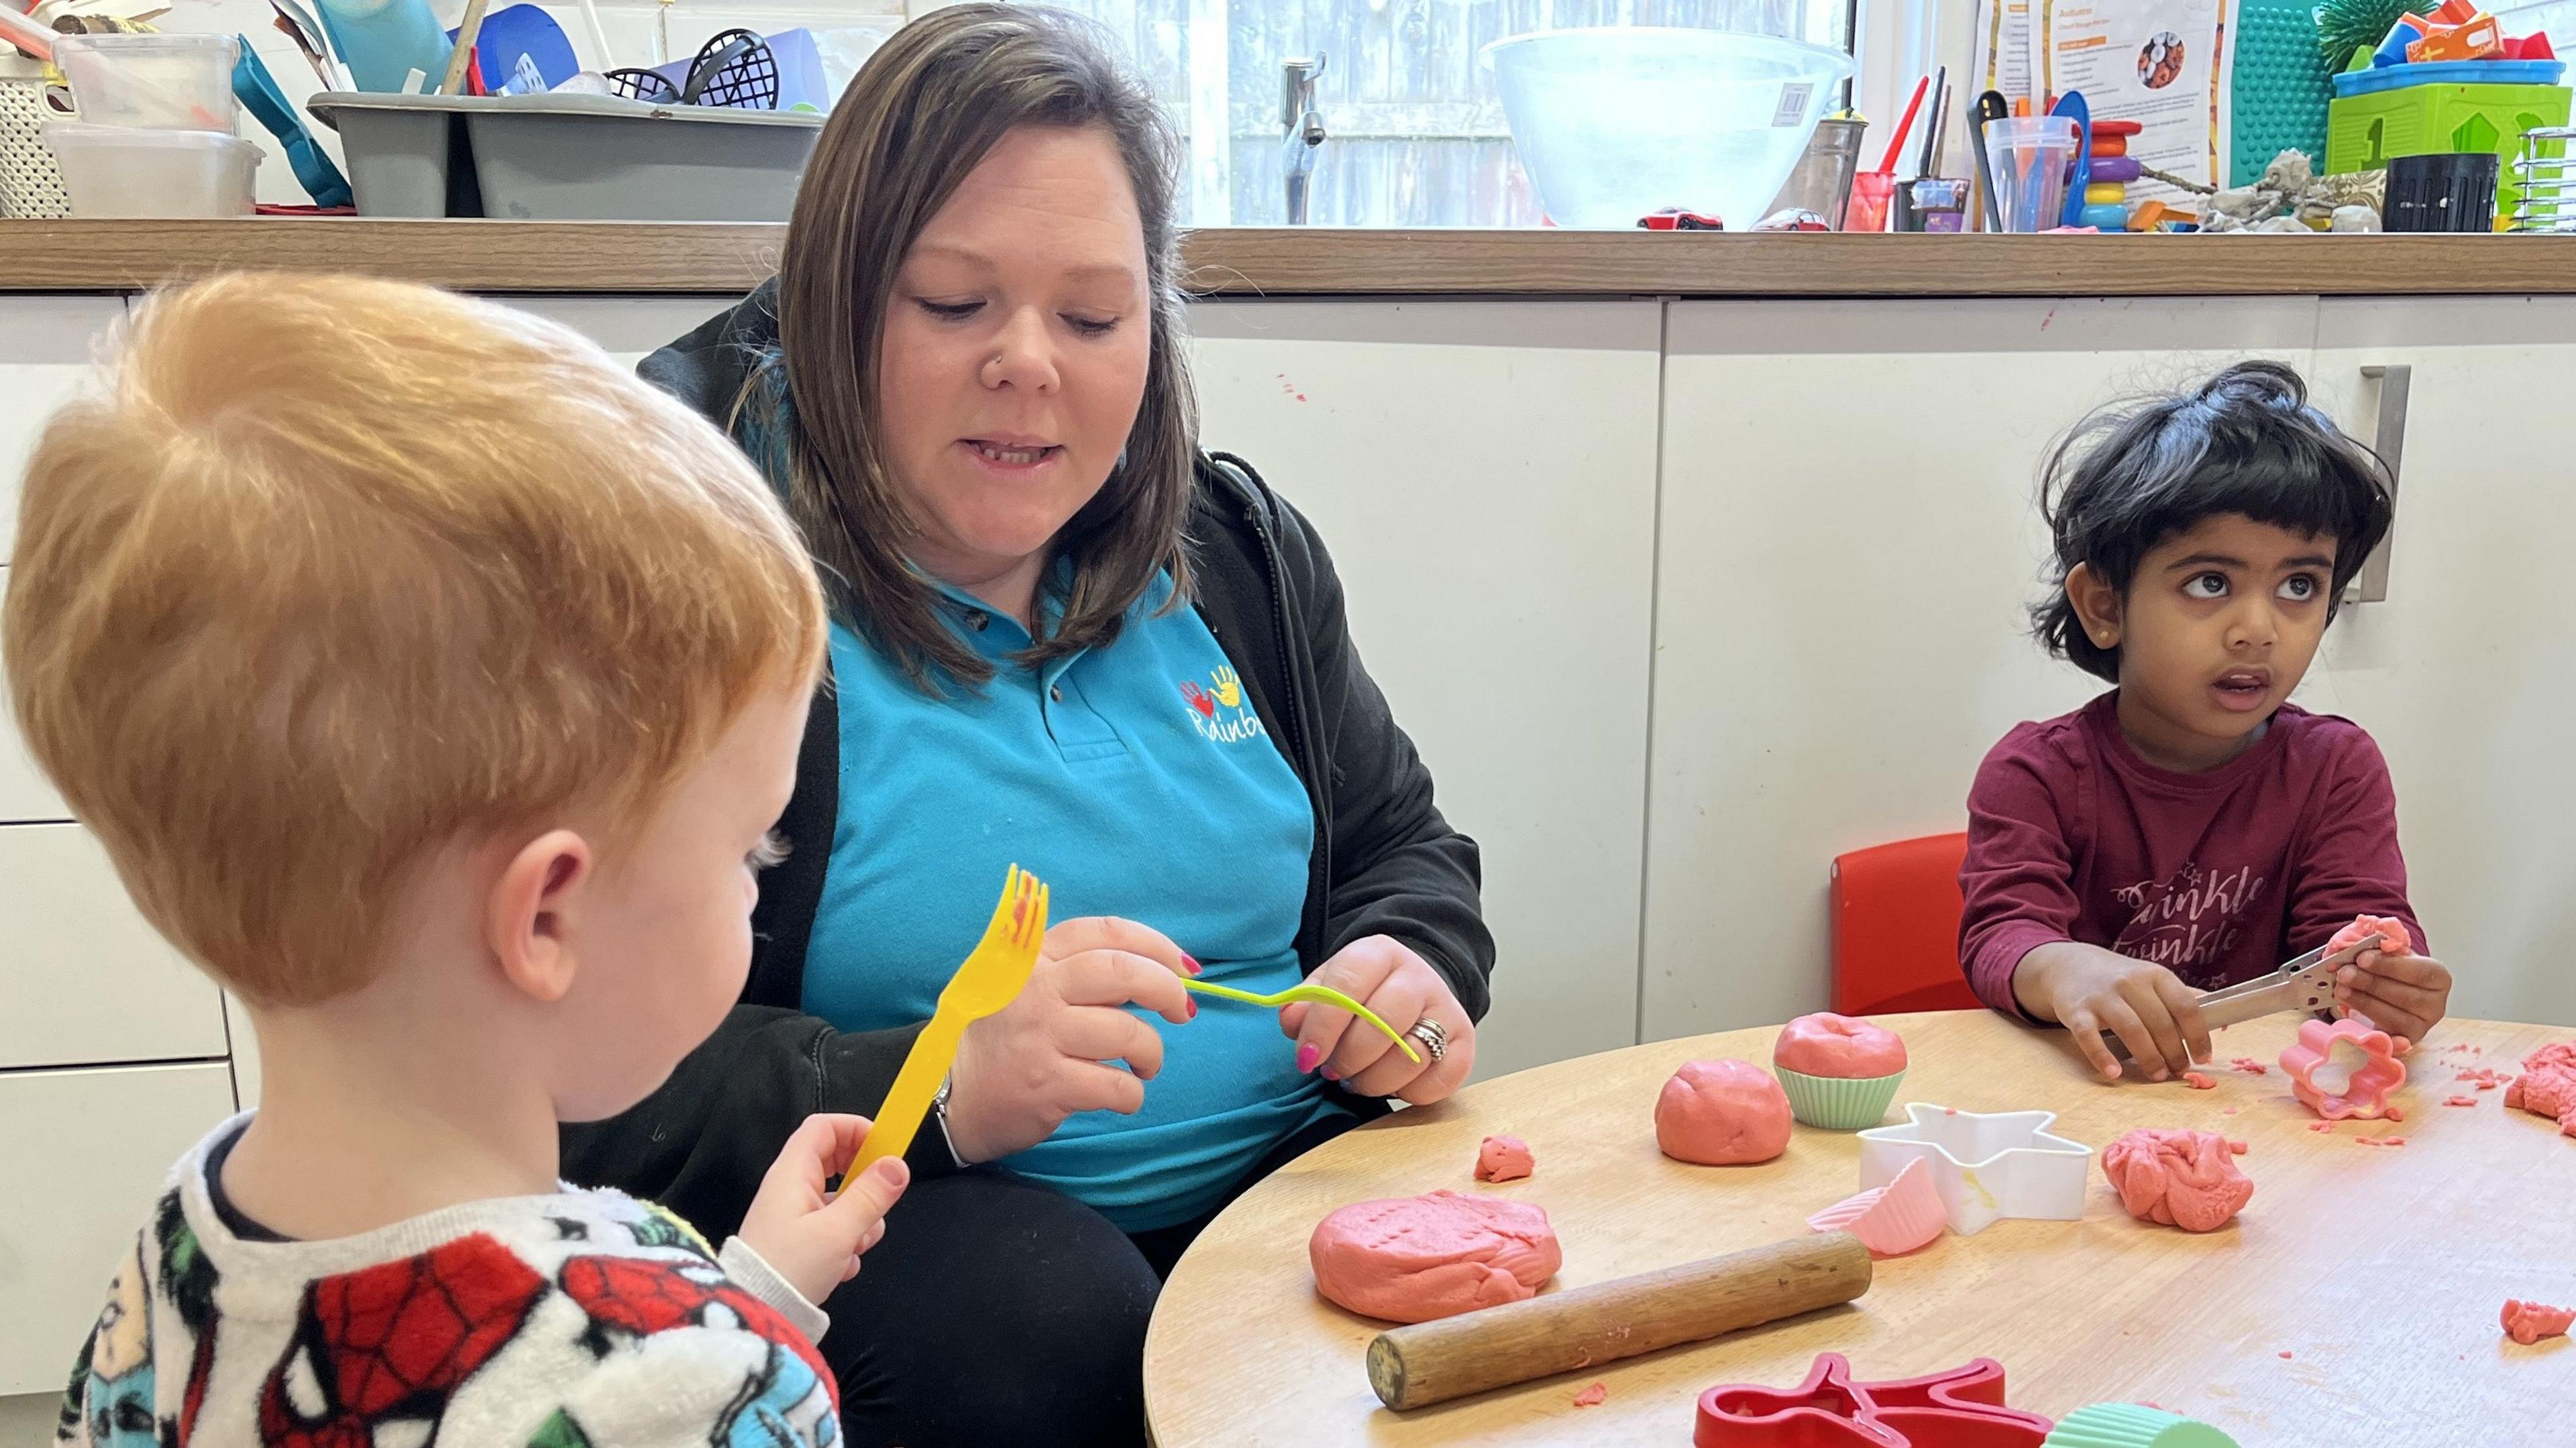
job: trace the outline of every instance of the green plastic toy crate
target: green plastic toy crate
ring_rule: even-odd
[[[2390,158],[2432,153],[2491,151],[2499,156],[2498,217],[2508,216],[2521,199],[2512,164],[2519,151],[2522,132],[2536,127],[2569,125],[2572,92],[2568,86],[2426,83],[2331,101],[2324,171],[2336,174],[2384,169]]]

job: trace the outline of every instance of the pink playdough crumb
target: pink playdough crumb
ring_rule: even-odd
[[[1608,1391],[1604,1382],[1596,1381],[1578,1392],[1572,1401],[1577,1408],[1587,1408],[1597,1406],[1606,1401]]]
[[[2214,1089],[2217,1084],[2213,1078],[2196,1071],[2187,1071],[2184,1075],[2185,1082],[2190,1089],[2201,1090]]]
[[[2404,1117],[2401,1109],[2392,1106],[2385,1109],[2383,1113],[2383,1119],[2392,1122],[2402,1122]]]
[[[2576,1309],[2557,1308],[2534,1302],[2508,1300],[2504,1305],[2500,1317],[2502,1329],[2518,1344],[2532,1345],[2546,1338],[2566,1335],[2572,1325],[2576,1325]]]
[[[2444,1105],[2451,1107],[2463,1107],[2474,1108],[2478,1103],[2477,1097],[2473,1096],[2454,1095],[2445,1099]]]
[[[1489,1183],[1499,1183],[1530,1177],[1534,1169],[1534,1158],[1527,1144],[1518,1137],[1507,1135],[1489,1135],[1482,1140],[1474,1173],[1476,1180]]]
[[[2230,1139],[2227,1143],[2232,1154],[2239,1155],[2247,1154],[2250,1148],[2249,1143],[2243,1140]]]
[[[2231,1105],[2222,1109],[2222,1114],[2227,1115],[2233,1115],[2238,1114],[2240,1107]]]
[[[2330,1121],[2320,1121],[2308,1123],[2308,1129],[2314,1132],[2325,1133],[2331,1133],[2334,1129],[2334,1123]]]
[[[2289,1350],[2282,1350],[2276,1355],[2283,1360],[2289,1360],[2293,1359],[2293,1353]]]
[[[2407,1138],[2400,1136],[2379,1137],[2367,1136],[2358,1136],[2354,1138],[2356,1144],[2372,1147],[2399,1147],[2405,1145]]]
[[[2259,1060],[2249,1057],[2237,1057],[2232,1060],[2231,1068],[2242,1073],[2256,1075],[2268,1074],[2268,1067]]]

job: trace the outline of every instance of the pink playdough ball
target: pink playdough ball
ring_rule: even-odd
[[[1655,1108],[1656,1139],[1663,1153],[1681,1161],[1710,1165],[1750,1164],[1771,1160],[1784,1152],[1792,1132],[1792,1113],[1784,1090],[1766,1070],[1738,1058],[1686,1062],[1663,1087]]]
[[[1829,1013],[1817,1013],[1795,1018],[1783,1027],[1775,1045],[1774,1064],[1781,1069],[1821,1078],[1872,1079],[1898,1074],[1907,1068],[1907,1053],[1897,1034],[1860,1019]]]

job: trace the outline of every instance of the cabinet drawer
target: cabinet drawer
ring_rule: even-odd
[[[123,315],[124,303],[115,297],[39,296],[0,296],[0,563],[10,558],[16,534],[19,489],[27,456],[52,411],[89,375],[98,339]]]
[[[84,1332],[96,1321],[118,1262],[179,1156],[234,1110],[228,1071],[221,1063],[174,1066],[0,1074],[0,1152],[8,1185],[0,1194],[0,1394],[60,1393]]]
[[[0,1068],[222,1057],[228,1046],[218,990],[140,918],[95,837],[76,824],[0,825],[0,940],[6,940],[7,968],[0,971]]]
[[[68,820],[68,808],[25,750],[10,705],[4,676],[0,678],[0,823]],[[4,598],[10,570],[0,563],[0,596]]]

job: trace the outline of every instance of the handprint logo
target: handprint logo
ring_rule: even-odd
[[[1202,716],[1212,718],[1217,707],[1216,702],[1195,680],[1184,680],[1179,687],[1189,705]]]
[[[1216,702],[1228,708],[1238,708],[1242,702],[1242,692],[1239,677],[1231,665],[1218,668],[1214,675]]]

